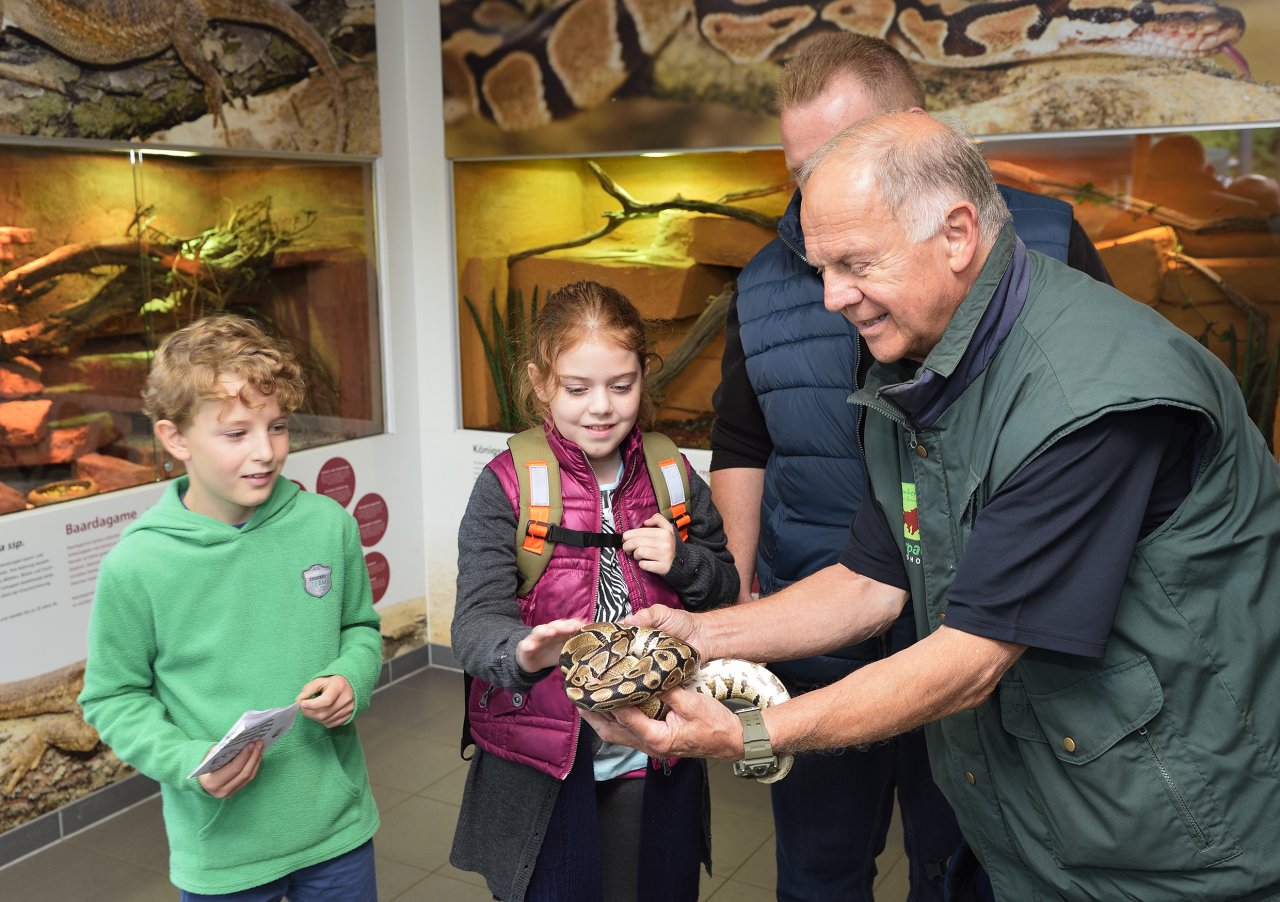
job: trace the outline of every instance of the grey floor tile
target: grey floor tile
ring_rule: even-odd
[[[772,889],[776,886],[777,872],[775,848],[774,842],[770,839],[757,848],[732,874],[733,880],[768,889]]]
[[[708,768],[713,804],[725,810],[736,814],[763,819],[771,823],[772,819],[769,785],[753,780],[733,776],[730,763],[722,761],[710,762]]]
[[[483,887],[487,885],[485,879],[479,874],[475,872],[461,870],[447,863],[434,870],[435,874],[447,877],[451,879]]]
[[[699,902],[707,902],[726,882],[724,875],[708,876],[704,869],[701,873],[701,878],[699,896]]]
[[[363,739],[366,732],[373,734],[384,729],[402,730],[420,724],[432,716],[433,712],[426,707],[424,693],[405,687],[403,683],[397,683],[376,692],[369,708],[360,714],[358,722]]]
[[[748,817],[716,807],[716,798],[712,798],[712,853],[714,872],[718,875],[730,877],[752,856],[763,850],[767,854],[773,854],[773,822],[754,817]]]
[[[457,807],[416,796],[412,796],[388,811],[382,818],[381,827],[375,838],[375,846],[379,856],[432,872],[447,861],[458,813]]]
[[[371,783],[377,806],[381,814],[408,798],[412,794],[376,783]]]
[[[460,672],[428,667],[394,684],[395,687],[401,687],[415,691],[424,696],[421,703],[430,715],[436,715],[446,707],[453,705],[461,705],[463,701],[463,676]]]
[[[776,895],[772,888],[764,888],[729,879],[713,893],[707,897],[708,902],[774,902]]]
[[[366,751],[366,762],[372,780],[380,785],[410,793],[416,793],[448,775],[464,763],[454,755],[450,755],[445,747],[422,738],[400,733]]]
[[[55,900],[91,900],[99,902],[174,902],[179,893],[165,877],[146,869],[81,846],[64,841],[6,868],[0,878],[2,898],[35,902],[51,902]]]
[[[428,785],[417,793],[418,795],[456,806],[460,806],[469,765],[465,762],[460,762],[457,768],[441,779]]]
[[[878,875],[873,886],[877,902],[900,902],[907,899],[909,894],[909,870],[905,855],[898,854],[895,858],[882,855],[877,858]]]
[[[492,902],[492,894],[485,888],[455,880],[440,874],[432,874],[389,902]]]
[[[447,706],[420,723],[405,729],[404,732],[439,743],[448,747],[457,758],[461,760],[459,752],[463,721],[463,707],[460,700],[457,704]]]
[[[150,870],[163,876],[168,875],[168,846],[161,811],[161,801],[158,797],[146,801],[70,837],[68,842]]]
[[[392,900],[428,876],[431,872],[376,855],[376,868],[378,895],[380,900]],[[375,852],[380,851],[377,838],[375,840]]]

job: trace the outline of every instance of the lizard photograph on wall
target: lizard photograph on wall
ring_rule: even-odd
[[[373,0],[78,0],[0,0],[0,134],[62,138],[140,141],[192,146],[376,155],[380,150]]]
[[[972,133],[983,135],[1197,126],[1270,121],[1280,118],[1280,61],[1272,51],[1280,37],[1280,6],[1266,0],[724,0],[441,0],[446,151],[453,158],[689,148],[776,145],[779,141],[773,96],[780,68],[815,36],[832,31],[851,31],[886,39],[909,60],[926,88],[928,110],[947,113]]]

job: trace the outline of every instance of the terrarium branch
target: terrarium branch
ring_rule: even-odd
[[[1210,281],[1228,300],[1245,314],[1251,328],[1256,329],[1260,340],[1264,341],[1269,329],[1270,316],[1264,309],[1256,305],[1234,288],[1216,271],[1195,258],[1176,251],[1167,253],[1170,260],[1188,267]]]
[[[509,255],[507,259],[508,267],[526,258],[540,255],[551,251],[583,246],[605,236],[624,224],[628,220],[622,219],[611,219],[605,226],[597,230],[572,239],[525,250]]]
[[[62,353],[115,317],[132,313],[165,314],[184,309],[196,317],[209,309],[222,309],[230,299],[266,278],[276,251],[290,243],[313,222],[313,215],[306,211],[289,227],[280,227],[271,215],[270,197],[232,211],[227,222],[191,237],[171,237],[150,226],[141,228],[142,237],[130,236],[62,246],[0,276],[0,307],[16,310],[8,301],[26,299],[48,291],[58,277],[69,274],[95,274],[103,266],[113,270],[85,296],[75,298],[42,319],[0,331],[0,360],[19,355]],[[159,295],[146,291],[158,282]]]
[[[658,372],[648,378],[648,388],[659,394],[665,386],[671,383],[714,337],[723,332],[730,304],[736,293],[736,282],[727,282],[718,295],[710,299],[707,306],[681,341],[667,356]]]
[[[682,198],[680,195],[664,201],[649,203],[640,201],[620,186],[595,161],[587,161],[587,165],[605,192],[619,201],[622,209],[602,212],[607,221],[601,228],[567,240],[520,251],[507,256],[508,267],[524,259],[553,251],[583,246],[609,234],[624,224],[633,220],[654,217],[665,211],[674,210],[723,216],[752,223],[771,232],[776,230],[778,218],[729,203]],[[770,186],[742,193],[738,196],[746,198],[775,193],[780,186]]]
[[[1077,183],[1056,179],[1031,168],[1002,161],[991,161],[991,168],[997,178],[1006,177],[1022,182],[1040,193],[1069,199],[1076,203],[1090,203],[1114,208],[1138,217],[1148,217],[1176,229],[1196,234],[1206,234],[1246,230],[1280,231],[1280,215],[1248,217],[1235,216],[1212,219],[1193,217],[1174,208],[1149,201],[1128,194],[1106,192],[1091,183]]]
[[[594,161],[587,161],[587,165],[607,193],[619,200],[623,207],[621,211],[603,213],[607,217],[628,220],[656,215],[667,210],[678,210],[724,216],[752,223],[771,232],[777,229],[777,218],[754,210],[717,202],[683,198],[679,195],[664,201],[653,203],[640,202],[623,189]]]
[[[180,270],[195,276],[201,275],[204,268],[200,261],[182,257],[173,243],[159,244],[126,237],[79,243],[61,246],[38,258],[13,269],[0,276],[0,307],[16,313],[12,302],[22,301],[32,294],[32,287],[62,275],[73,273],[87,273],[100,266],[132,266],[144,262],[155,271]]]

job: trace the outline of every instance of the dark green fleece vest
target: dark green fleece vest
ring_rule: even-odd
[[[919,635],[938,629],[947,605],[947,592],[979,512],[1002,485],[1056,440],[1110,412],[1171,404],[1202,413],[1207,440],[1195,487],[1174,515],[1135,547],[1104,658],[1098,660],[1030,648],[983,705],[928,726],[931,767],[1002,900],[1215,900],[1280,898],[1280,470],[1246,413],[1232,375],[1209,352],[1150,309],[1034,252],[1029,294],[1020,318],[982,375],[928,429],[917,429],[878,389],[916,377],[915,364],[877,365],[851,403],[865,405],[865,452],[874,490],[891,524],[904,523],[901,550],[908,569]],[[946,376],[955,369],[1011,255],[1012,237],[1007,230],[924,366]]]

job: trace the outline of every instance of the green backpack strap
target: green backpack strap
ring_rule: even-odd
[[[518,570],[521,581],[517,594],[522,597],[528,594],[547,568],[554,547],[547,537],[549,526],[561,524],[563,512],[559,466],[546,438],[543,427],[539,425],[512,436],[507,442],[513,456],[520,494],[520,510],[515,538]]]
[[[690,517],[688,510],[690,491],[688,475],[682,455],[673,441],[665,435],[657,432],[647,432],[642,435],[644,459],[657,500],[659,511],[677,527],[682,540],[687,540]]]

